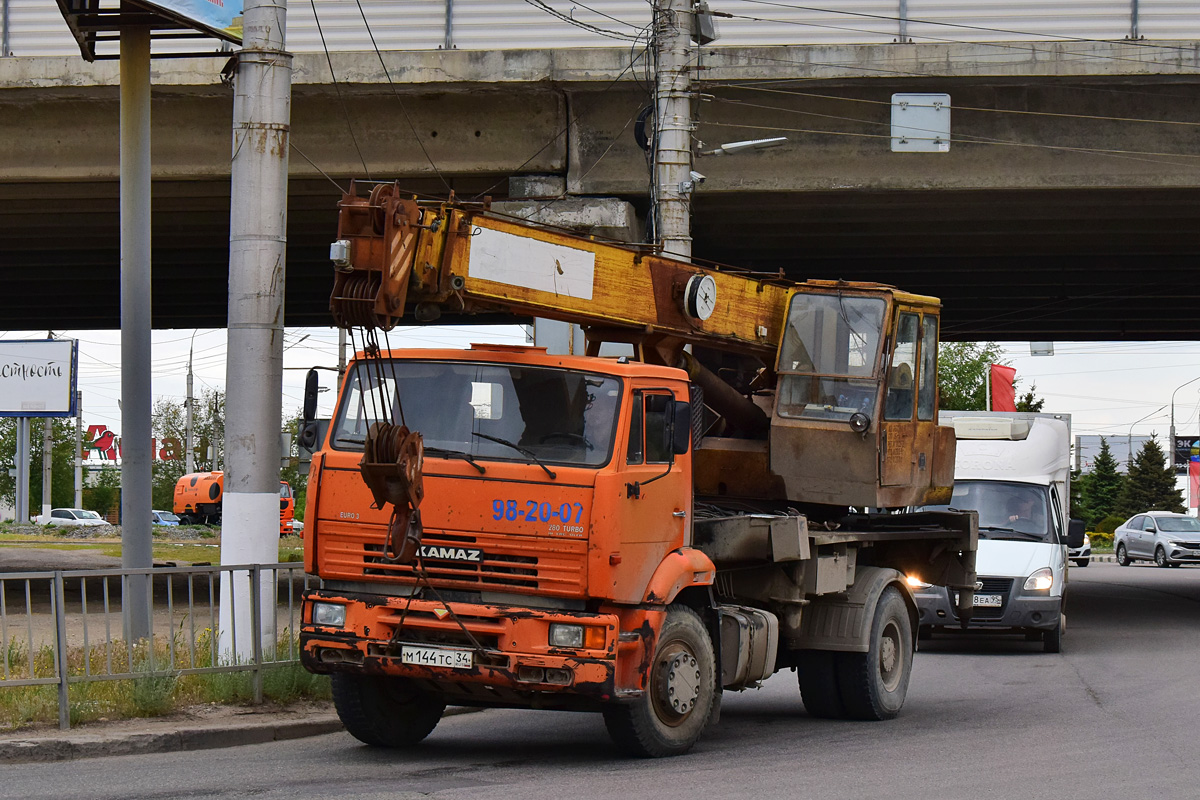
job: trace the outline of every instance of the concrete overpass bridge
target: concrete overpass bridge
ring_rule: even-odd
[[[692,201],[696,257],[806,277],[874,279],[944,298],[947,339],[1200,339],[1195,265],[1200,249],[1200,40],[1061,41],[929,41],[808,45],[709,46],[697,49],[697,150],[740,139],[787,135],[788,145],[748,156],[698,159],[696,169],[707,177]],[[645,214],[650,173],[632,131],[648,99],[644,54],[624,46],[600,48],[299,53],[295,60],[286,313],[288,325],[326,324],[335,201],[350,177],[395,178],[417,194],[507,197],[510,177],[547,176],[571,197],[616,197]],[[0,58],[0,260],[5,278],[0,308],[8,329],[118,326],[118,64],[63,55]],[[226,315],[231,90],[219,80],[225,57],[158,59],[153,75],[154,317],[155,327],[221,326]],[[889,146],[890,98],[894,92],[947,92],[952,98],[952,145],[945,153],[893,153]]]

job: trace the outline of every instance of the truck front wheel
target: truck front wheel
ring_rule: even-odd
[[[863,720],[881,720],[895,718],[904,702],[910,678],[913,651],[911,622],[907,605],[899,591],[892,585],[882,591],[877,603],[872,622],[869,651],[865,653],[842,652],[838,654],[838,681],[842,703],[849,718]]]
[[[607,705],[603,712],[605,723],[613,742],[626,753],[641,757],[663,757],[683,754],[690,750],[705,728],[713,711],[716,692],[715,656],[711,640],[703,623],[695,611],[685,606],[674,605],[669,607],[656,645],[645,694],[629,703]]]
[[[339,717],[349,733],[362,742],[371,746],[398,748],[416,744],[430,734],[442,717],[446,704],[441,697],[416,688],[407,679],[382,676],[362,676],[334,672],[331,677],[333,701]]]

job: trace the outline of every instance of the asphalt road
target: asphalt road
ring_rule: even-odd
[[[421,748],[406,752],[377,751],[361,746],[347,734],[221,750],[5,766],[0,788],[2,798],[295,798],[656,798],[682,797],[951,799],[1022,798],[1194,798],[1200,795],[1200,757],[1196,757],[1200,712],[1195,663],[1200,650],[1200,568],[1164,569],[1097,564],[1071,572],[1068,630],[1062,655],[1042,654],[1040,645],[1013,639],[943,637],[922,645],[905,709],[897,720],[880,724],[812,720],[804,713],[791,672],[779,673],[760,690],[726,696],[721,724],[686,757],[653,761],[625,760],[615,753],[597,715],[495,710],[447,718]]]

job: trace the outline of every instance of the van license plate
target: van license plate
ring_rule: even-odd
[[[974,607],[1001,607],[1003,604],[1003,597],[999,594],[975,594],[974,599]]]
[[[408,664],[441,667],[456,669],[470,669],[473,665],[473,651],[467,650],[402,645],[401,652],[401,663]]]

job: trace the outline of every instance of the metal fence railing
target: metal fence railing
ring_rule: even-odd
[[[255,702],[262,702],[263,668],[297,661],[302,593],[312,580],[299,563],[264,565],[202,566],[161,568],[0,573],[0,692],[19,687],[57,685],[60,728],[70,726],[69,687],[76,683],[228,672],[250,672]],[[125,637],[126,598],[146,602],[149,634],[135,642]],[[224,595],[230,605],[225,635],[221,636],[221,582],[231,582]],[[237,619],[248,619],[251,629],[249,638],[236,630]],[[248,616],[236,604],[250,603]],[[252,647],[232,647],[250,640]]]

